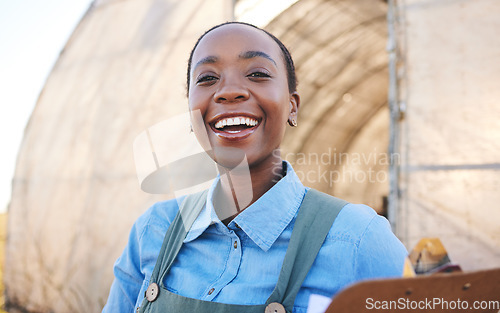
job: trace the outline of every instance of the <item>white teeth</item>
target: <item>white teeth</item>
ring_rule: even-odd
[[[255,120],[251,118],[245,117],[236,117],[232,118],[227,118],[217,121],[214,126],[217,129],[221,129],[225,127],[226,126],[232,126],[245,125],[249,127],[252,127],[258,124],[258,121]]]

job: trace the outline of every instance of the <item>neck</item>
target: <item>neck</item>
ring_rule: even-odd
[[[230,169],[218,166],[221,179],[219,186],[214,194],[214,206],[219,217],[226,225],[236,216],[249,206],[256,201],[282,178],[283,174],[283,169],[282,160],[279,153],[273,153],[273,156],[268,160],[252,165],[249,169],[235,168]]]

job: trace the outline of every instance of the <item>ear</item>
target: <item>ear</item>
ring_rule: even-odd
[[[290,102],[289,100],[290,107],[290,111],[288,119],[288,123],[293,127],[297,125],[297,117],[298,111],[300,104],[300,97],[299,95],[296,91],[290,94]]]

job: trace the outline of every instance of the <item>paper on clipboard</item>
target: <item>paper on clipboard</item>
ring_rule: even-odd
[[[330,304],[332,300],[331,298],[325,296],[314,294],[312,294],[309,298],[307,313],[323,313],[326,311]]]

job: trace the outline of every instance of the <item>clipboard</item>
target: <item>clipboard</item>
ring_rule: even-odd
[[[333,299],[325,313],[399,312],[431,312],[435,313],[444,312],[490,312],[495,313],[500,312],[500,268],[471,272],[448,273],[429,275],[425,275],[408,278],[388,279],[364,281],[351,285],[336,295]],[[474,310],[473,305],[477,305],[481,307]]]

